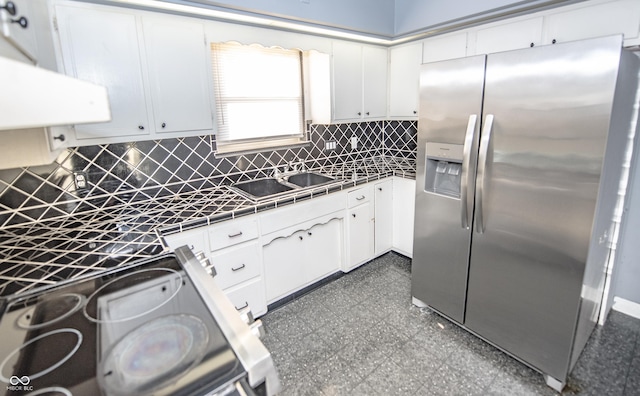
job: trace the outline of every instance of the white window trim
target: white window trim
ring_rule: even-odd
[[[217,156],[225,156],[251,152],[257,152],[271,150],[279,148],[290,148],[296,146],[302,146],[311,144],[310,138],[307,126],[306,115],[308,112],[308,86],[308,73],[309,69],[307,59],[308,53],[298,50],[300,53],[300,76],[301,80],[300,105],[301,109],[300,118],[300,133],[293,135],[286,135],[247,139],[243,140],[220,141],[218,132],[216,135],[216,148],[215,152]],[[221,112],[219,105],[219,82],[214,88],[215,93],[217,125],[220,120]],[[212,70],[214,81],[216,81],[220,78],[215,71],[216,67],[213,46],[218,43],[211,43]],[[241,45],[240,43],[230,42],[234,44]],[[260,45],[256,45],[262,48],[267,48]],[[280,47],[270,47],[273,48],[282,48]]]

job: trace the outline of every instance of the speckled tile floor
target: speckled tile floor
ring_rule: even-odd
[[[410,289],[410,260],[394,253],[390,253],[263,316],[266,333],[263,341],[272,354],[283,386],[281,395],[551,395],[558,394],[546,386],[541,375],[459,328],[444,318],[426,309],[421,310],[411,304]],[[640,395],[640,321],[613,311],[605,326],[595,331],[570,377],[564,395]]]

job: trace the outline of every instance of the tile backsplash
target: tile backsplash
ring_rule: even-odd
[[[232,156],[215,157],[215,135],[67,148],[51,165],[0,170],[0,228],[58,217],[93,209],[163,196],[270,175],[274,166],[282,167],[291,162],[304,162],[308,168],[317,168],[338,163],[385,155],[415,159],[417,121],[377,121],[369,122],[310,126],[310,144],[299,147]],[[87,176],[87,188],[77,189],[73,175],[79,172]],[[336,142],[335,149],[326,150],[325,142]],[[353,135],[359,142],[354,150],[351,145]]]

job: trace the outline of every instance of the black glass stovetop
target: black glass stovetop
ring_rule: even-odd
[[[0,319],[0,383],[0,395],[24,395],[30,393],[60,395],[200,394],[210,392],[243,376],[244,370],[193,283],[175,256],[168,255],[153,259],[149,259],[86,278],[5,300]]]

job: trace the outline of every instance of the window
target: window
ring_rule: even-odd
[[[217,131],[217,153],[252,150],[305,142],[302,61],[302,52],[298,50],[287,50],[279,48],[267,48],[257,45],[243,45],[235,43],[213,43],[211,46],[216,98]]]

